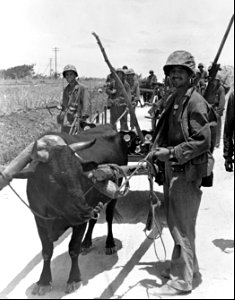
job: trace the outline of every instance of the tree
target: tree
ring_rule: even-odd
[[[17,66],[10,68],[6,70],[4,70],[4,79],[21,79],[27,77],[27,76],[32,77],[34,74],[34,68],[35,64],[30,64],[32,65],[25,65]]]

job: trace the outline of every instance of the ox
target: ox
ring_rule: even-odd
[[[24,177],[28,178],[27,185],[27,195],[30,207],[35,214],[34,215],[39,235],[42,245],[43,268],[39,279],[32,290],[32,294],[43,295],[51,289],[52,274],[51,276],[51,260],[53,253],[53,242],[57,240],[68,228],[72,227],[72,232],[71,239],[69,243],[69,253],[71,260],[71,267],[65,292],[72,292],[79,288],[82,281],[78,263],[78,257],[81,250],[81,245],[88,221],[90,221],[90,227],[84,240],[83,245],[87,247],[91,245],[91,238],[92,230],[96,221],[92,219],[93,212],[98,208],[100,202],[104,203],[108,202],[106,210],[106,219],[108,223],[108,233],[106,241],[106,245],[107,253],[113,253],[115,245],[112,230],[112,225],[113,215],[116,199],[112,200],[97,190],[92,189],[93,184],[87,177],[85,173],[95,168],[100,164],[112,163],[120,165],[127,165],[128,161],[128,151],[126,145],[120,134],[115,131],[110,125],[101,125],[94,128],[81,132],[75,136],[64,133],[48,133],[36,141],[30,153],[31,163],[30,172],[23,172],[13,175],[12,177],[20,178]],[[5,180],[7,177],[7,172],[5,172]]]

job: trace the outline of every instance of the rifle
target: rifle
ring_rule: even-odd
[[[231,28],[232,24],[234,20],[234,15],[233,15],[229,23],[225,33],[215,58],[212,64],[211,68],[209,72],[209,81],[207,87],[205,91],[204,97],[208,102],[208,103],[212,104],[214,100],[214,95],[213,91],[214,87],[213,86],[213,82],[216,77],[217,73],[220,68],[220,64],[217,63],[228,35]]]
[[[129,112],[132,118],[134,123],[139,137],[142,143],[146,142],[143,134],[138,123],[135,113],[130,100],[124,86],[119,77],[115,71],[115,70],[109,61],[101,42],[97,34],[93,32],[92,34],[96,39],[99,46],[104,57],[104,59],[108,66],[110,70],[113,74],[119,85],[122,91],[124,98],[125,101],[129,110]]]
[[[59,105],[47,105],[44,107],[38,107],[33,110],[38,110],[47,109],[49,111],[50,115],[52,115],[51,110],[51,109],[55,109],[55,108],[59,110],[60,110],[63,108]]]

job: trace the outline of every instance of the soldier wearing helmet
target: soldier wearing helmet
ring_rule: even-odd
[[[89,104],[88,91],[87,87],[79,82],[76,78],[78,77],[78,73],[74,65],[66,65],[63,70],[63,76],[68,83],[63,92],[62,107],[60,114],[57,116],[57,120],[58,124],[61,124],[61,131],[70,133],[74,131],[74,126],[76,126],[79,132],[81,121],[85,121],[89,115]]]
[[[206,88],[208,80],[208,73],[204,68],[204,67],[203,63],[199,63],[198,66],[198,70],[197,70],[195,75],[195,79],[194,83],[197,88],[197,91],[202,95],[204,95]]]
[[[151,89],[153,90],[157,85],[157,76],[155,75],[153,70],[150,70],[149,73],[149,75],[146,80],[146,87],[147,89]],[[151,92],[146,92],[144,95],[144,100],[145,102],[149,102],[151,98],[152,94]]]
[[[122,90],[119,85],[116,78],[114,77],[110,84],[106,87],[106,92],[108,96],[108,106],[110,109],[110,122],[113,126],[113,127],[117,129],[117,123],[120,119],[120,130],[123,131],[129,131],[128,124],[127,112],[126,108],[127,108],[124,98]],[[126,80],[126,71],[122,68],[116,68],[116,73],[122,82],[129,97],[131,97],[130,87]]]
[[[205,99],[200,95],[192,84],[192,79],[195,72],[195,60],[191,53],[180,50],[172,53],[168,58],[163,68],[166,76],[169,76],[171,82],[175,89],[168,97],[163,111],[156,126],[153,145],[149,157],[150,162],[157,164],[164,169],[164,181],[163,179],[165,206],[168,226],[174,242],[174,247],[171,259],[170,269],[167,269],[162,272],[162,276],[168,279],[167,283],[157,290],[155,294],[172,296],[176,295],[189,293],[193,288],[192,283],[194,277],[199,275],[199,268],[195,248],[195,229],[196,221],[202,195],[201,186],[206,184],[202,180],[212,171],[208,167],[210,152],[211,133],[209,123],[209,121],[216,121],[215,116],[209,120],[209,105]]]
[[[220,146],[221,137],[222,123],[222,117],[224,112],[225,106],[225,89],[222,83],[222,76],[221,71],[218,71],[215,78],[212,83],[213,83],[212,86],[211,95],[212,103],[210,100],[210,103],[214,109],[216,113],[217,117],[217,121],[216,140],[216,147],[219,148]]]
[[[136,107],[138,103],[138,101],[141,105],[140,98],[140,93],[139,82],[137,78],[136,77],[135,71],[131,68],[129,68],[126,72],[126,79],[129,85],[130,85],[131,97],[131,101],[134,112]],[[130,115],[130,124],[131,130],[134,130],[135,126],[135,124],[133,120],[132,115]]]

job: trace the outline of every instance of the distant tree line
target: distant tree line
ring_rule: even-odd
[[[35,64],[26,65],[26,64],[24,65],[17,66],[10,68],[9,68],[5,70],[0,70],[0,77],[4,79],[21,79],[27,77],[32,77],[35,75],[34,68]]]

